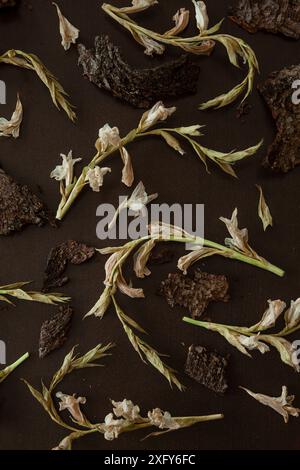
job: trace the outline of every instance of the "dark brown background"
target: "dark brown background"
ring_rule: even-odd
[[[47,382],[73,345],[80,344],[78,351],[85,352],[100,342],[117,344],[112,356],[104,361],[106,367],[75,373],[63,382],[62,391],[88,397],[86,412],[92,421],[101,420],[111,409],[109,399],[130,398],[145,410],[158,406],[178,416],[224,412],[225,420],[201,425],[140,443],[141,433],[131,433],[110,444],[98,435],[80,440],[75,447],[84,449],[298,449],[300,444],[297,419],[293,419],[285,426],[280,416],[255,402],[237,388],[242,385],[259,392],[278,396],[284,383],[297,398],[296,405],[300,405],[299,376],[281,362],[276,351],[263,356],[255,352],[252,360],[244,357],[216,335],[182,323],[183,310],[169,308],[163,300],[155,295],[159,282],[171,270],[170,265],[154,270],[151,279],[134,284],[145,287],[147,301],[120,299],[123,307],[150,333],[149,342],[159,350],[170,355],[169,363],[182,373],[186,354],[184,344],[198,343],[230,355],[230,392],[220,398],[186,377],[180,376],[189,389],[183,394],[170,389],[166,381],[152,367],[143,365],[130,345],[112,310],[103,321],[92,319],[82,322],[82,317],[94,303],[102,290],[104,258],[99,256],[90,263],[69,269],[71,281],[62,291],[70,295],[76,312],[69,340],[64,347],[41,362],[36,354],[41,323],[51,315],[53,308],[39,304],[18,302],[16,308],[2,308],[0,337],[7,343],[8,362],[12,362],[28,349],[32,356],[0,388],[0,448],[5,449],[47,449],[57,444],[67,433],[51,421],[20,380],[22,376],[38,387],[41,377]],[[264,310],[268,299],[281,298],[287,301],[299,297],[299,174],[297,170],[284,177],[270,176],[261,167],[261,160],[274,136],[274,126],[269,112],[256,91],[251,96],[252,111],[244,122],[235,118],[235,107],[213,112],[199,112],[197,104],[233,87],[244,75],[230,66],[220,45],[211,58],[199,58],[201,73],[198,95],[177,100],[178,112],[170,120],[169,125],[206,124],[206,135],[201,141],[208,146],[224,151],[253,145],[264,136],[265,145],[259,154],[238,166],[239,180],[235,181],[214,167],[210,176],[190,149],[182,159],[160,141],[151,140],[134,143],[130,148],[134,163],[137,183],[142,178],[148,192],[159,192],[159,202],[205,203],[206,236],[216,241],[224,240],[225,230],[217,217],[230,215],[234,207],[238,206],[241,225],[249,228],[252,244],[258,252],[287,271],[284,279],[246,265],[223,259],[211,259],[200,266],[211,272],[224,273],[231,279],[231,303],[210,306],[209,313],[213,320],[243,325],[254,324]],[[76,47],[65,53],[61,46],[56,12],[50,1],[36,0],[29,3],[24,1],[18,10],[0,14],[1,51],[16,48],[36,53],[57,76],[77,106],[78,120],[75,125],[55,109],[45,88],[32,72],[1,65],[0,78],[7,83],[8,103],[1,106],[1,116],[11,116],[18,90],[25,108],[20,140],[1,139],[0,164],[18,180],[36,188],[41,185],[44,199],[54,211],[58,202],[58,184],[49,178],[49,173],[59,161],[59,153],[73,149],[75,155],[89,161],[98,129],[107,122],[119,126],[122,135],[137,125],[141,112],[112,98],[83,79],[77,64]],[[121,161],[115,155],[110,162],[113,172],[106,180],[102,194],[86,192],[65,219],[59,229],[30,227],[17,235],[1,239],[0,284],[33,279],[33,288],[40,289],[45,260],[51,247],[71,237],[100,247],[105,245],[96,239],[96,208],[101,201],[117,204],[119,194],[127,194],[120,184]],[[147,58],[127,33],[102,13],[99,0],[67,0],[59,2],[65,15],[81,30],[80,41],[91,46],[96,34],[105,33],[123,47],[124,53],[132,63],[142,66],[160,61]],[[261,81],[272,71],[297,62],[299,58],[299,43],[266,34],[249,35],[227,20],[222,30],[244,38],[255,48],[261,67]],[[140,15],[139,22],[160,31],[169,28],[171,15],[180,7],[193,8],[189,0],[160,1],[160,6]],[[254,183],[262,184],[276,225],[264,234],[257,212],[258,194]],[[229,1],[207,1],[212,25],[225,16]]]

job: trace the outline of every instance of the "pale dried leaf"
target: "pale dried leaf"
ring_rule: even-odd
[[[261,186],[257,185],[256,186],[260,194],[259,202],[258,207],[258,214],[263,224],[264,232],[269,226],[273,226],[273,221],[271,213],[269,208],[266,202]]]
[[[79,29],[78,29],[71,24],[68,20],[62,13],[58,5],[54,2],[53,3],[53,4],[56,8],[59,20],[59,28],[62,41],[61,43],[64,49],[68,50],[73,42],[74,45],[79,36]]]

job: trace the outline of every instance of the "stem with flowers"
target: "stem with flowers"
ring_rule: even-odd
[[[242,353],[250,357],[249,350],[258,350],[263,354],[270,351],[270,346],[273,346],[279,352],[282,362],[288,365],[298,372],[300,372],[300,366],[296,348],[285,338],[300,329],[300,298],[295,301],[291,301],[290,307],[285,312],[286,306],[285,302],[278,300],[273,301],[269,300],[267,309],[258,323],[250,327],[240,327],[200,321],[186,317],[182,318],[184,322],[219,333],[233,346],[237,348]],[[265,331],[274,327],[277,320],[284,312],[285,327],[277,333],[268,334],[264,334]]]
[[[110,306],[113,305],[116,314],[131,344],[143,362],[149,363],[161,373],[168,381],[170,385],[174,384],[179,390],[185,389],[177,378],[175,372],[161,360],[159,353],[138,336],[138,333],[145,334],[144,329],[123,311],[116,300],[117,291],[132,298],[145,298],[143,289],[134,287],[126,281],[123,272],[123,267],[130,256],[134,253],[134,270],[137,278],[143,278],[151,274],[147,266],[150,254],[158,242],[175,242],[188,244],[196,248],[192,251],[178,260],[178,268],[186,273],[189,267],[196,262],[204,258],[216,255],[250,264],[280,276],[284,276],[284,271],[268,262],[253,250],[248,243],[248,234],[247,229],[238,229],[237,210],[235,210],[231,219],[220,218],[225,224],[232,238],[226,240],[226,245],[221,245],[206,239],[191,235],[180,228],[156,222],[149,225],[149,235],[129,242],[122,246],[105,248],[97,251],[104,255],[110,255],[105,265],[106,278],[104,282],[105,288],[98,300],[85,317],[92,316],[102,319]]]
[[[120,153],[124,165],[122,175],[122,182],[129,187],[133,184],[134,176],[131,158],[125,146],[137,139],[152,136],[157,136],[161,138],[173,149],[181,155],[185,153],[176,137],[186,140],[208,170],[208,160],[215,164],[229,175],[237,177],[233,167],[235,163],[255,154],[262,144],[262,140],[256,145],[243,150],[224,153],[201,146],[194,138],[203,136],[199,129],[203,126],[195,125],[173,128],[153,128],[158,124],[164,121],[176,111],[176,107],[166,108],[162,102],[158,102],[148,111],[144,113],[137,128],[129,132],[125,137],[121,138],[117,127],[112,128],[107,124],[99,130],[99,136],[95,144],[97,152],[88,165],[84,167],[78,179],[72,174],[75,163],[82,159],[72,159],[72,151],[67,155],[61,154],[64,163],[56,167],[52,172],[50,176],[60,182],[61,199],[56,216],[57,220],[62,220],[85,187],[89,185],[93,191],[99,192],[103,184],[103,177],[112,170],[102,167],[103,162],[116,152]]]
[[[142,27],[131,19],[129,15],[140,12],[158,3],[158,0],[135,0],[132,6],[119,8],[106,3],[102,4],[102,9],[114,20],[130,32],[134,39],[140,44],[145,47],[145,54],[149,55],[158,54],[163,54],[165,49],[164,44],[180,48],[187,52],[198,55],[210,55],[215,47],[215,42],[219,43],[225,47],[230,63],[239,69],[239,57],[248,65],[248,71],[247,75],[243,81],[228,92],[221,95],[200,105],[200,109],[219,108],[229,105],[233,102],[245,91],[245,95],[242,101],[243,103],[253,90],[253,85],[256,72],[259,72],[259,66],[255,53],[250,46],[241,39],[227,34],[216,34],[222,26],[223,20],[211,28],[209,28],[209,20],[205,3],[203,2],[192,0],[195,8],[195,17],[199,33],[189,38],[178,36],[185,30],[189,23],[190,12],[184,8],[180,9],[173,18],[175,22],[175,27],[163,34],[158,33]]]
[[[118,438],[123,433],[130,432],[153,427],[159,429],[145,437],[156,436],[183,428],[186,428],[198,423],[218,420],[223,418],[223,414],[216,414],[204,416],[174,417],[168,412],[164,412],[158,408],[148,412],[146,417],[141,416],[139,406],[135,405],[129,400],[124,399],[122,402],[111,401],[113,408],[112,412],[106,415],[104,422],[96,423],[92,423],[81,410],[81,405],[86,404],[86,398],[68,395],[61,392],[55,394],[59,401],[59,411],[57,410],[53,395],[57,387],[67,375],[76,370],[91,367],[97,367],[95,361],[109,355],[108,352],[113,345],[109,344],[105,346],[99,345],[84,355],[80,357],[74,355],[74,347],[65,358],[60,368],[54,375],[48,388],[43,382],[42,393],[29,384],[28,382],[24,381],[31,393],[44,409],[52,421],[70,432],[53,450],[72,450],[73,442],[94,433],[99,433],[103,435],[106,440],[111,441]],[[63,410],[69,410],[72,425],[64,420],[59,412]]]

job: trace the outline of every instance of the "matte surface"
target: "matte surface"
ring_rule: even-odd
[[[20,380],[22,376],[38,387],[42,376],[47,382],[73,345],[80,344],[78,350],[83,353],[100,342],[115,342],[117,346],[102,368],[75,373],[63,382],[61,391],[87,397],[86,413],[92,421],[101,420],[111,409],[109,399],[131,398],[145,411],[157,406],[170,411],[174,416],[224,412],[225,419],[141,442],[144,433],[130,433],[111,443],[96,435],[78,441],[76,449],[300,449],[299,422],[293,418],[285,426],[279,415],[255,402],[238,389],[239,384],[269,395],[279,395],[283,384],[297,397],[296,405],[300,406],[299,376],[281,362],[276,351],[263,356],[255,352],[252,360],[241,355],[216,334],[200,330],[181,322],[185,310],[169,308],[164,300],[156,295],[159,283],[170,270],[170,266],[154,267],[152,278],[134,284],[145,288],[147,300],[129,300],[122,296],[120,301],[126,312],[136,319],[149,333],[149,342],[160,351],[170,355],[168,362],[182,373],[182,379],[188,388],[184,394],[170,389],[165,379],[151,367],[143,364],[131,347],[113,311],[108,312],[102,322],[96,319],[81,320],[102,291],[104,258],[99,255],[88,264],[68,267],[70,283],[61,290],[72,296],[75,313],[69,338],[65,346],[42,361],[38,360],[38,342],[40,326],[52,313],[52,307],[32,303],[18,302],[15,308],[0,308],[0,336],[7,344],[7,357],[9,364],[26,351],[31,351],[31,358],[0,386],[0,449],[47,449],[56,445],[66,432],[51,421]],[[240,225],[248,227],[252,244],[258,252],[287,271],[284,279],[246,265],[224,259],[212,258],[199,265],[209,272],[224,274],[230,279],[231,301],[227,304],[216,304],[209,307],[209,316],[216,321],[247,325],[255,323],[265,309],[267,299],[281,298],[288,301],[299,296],[299,169],[283,177],[271,176],[261,168],[261,161],[274,136],[274,126],[268,110],[256,90],[251,97],[252,111],[243,122],[235,118],[236,108],[204,113],[197,110],[198,104],[234,86],[245,75],[230,66],[222,48],[219,44],[211,58],[199,58],[201,71],[198,95],[177,100],[178,112],[169,120],[169,125],[207,124],[203,144],[222,151],[254,145],[263,137],[266,144],[259,154],[238,166],[239,180],[234,180],[213,167],[210,176],[190,149],[182,158],[157,139],[139,141],[130,146],[137,182],[142,179],[149,193],[158,192],[160,202],[205,203],[206,237],[222,242],[226,231],[218,216],[230,216],[235,206],[239,207]],[[75,125],[53,106],[47,90],[32,72],[1,65],[0,78],[6,82],[8,95],[7,105],[0,105],[0,115],[9,117],[14,109],[18,90],[24,106],[24,119],[19,140],[0,139],[0,165],[19,181],[42,189],[44,199],[54,211],[60,198],[58,184],[49,178],[49,173],[59,161],[60,152],[67,153],[70,148],[87,162],[94,153],[94,145],[99,127],[108,122],[119,127],[122,135],[137,125],[141,112],[121,103],[84,80],[77,65],[77,52],[74,47],[66,54],[61,46],[56,12],[50,1],[36,0],[30,4],[24,1],[18,10],[0,14],[0,36],[1,50],[16,48],[36,53],[58,77],[77,107],[78,120]],[[20,234],[0,240],[0,285],[22,280],[34,280],[33,287],[39,289],[42,285],[43,271],[48,253],[54,245],[71,238],[99,247],[113,244],[100,242],[96,236],[96,208],[102,201],[117,204],[119,195],[131,193],[120,185],[121,159],[115,155],[109,163],[113,171],[107,178],[101,194],[85,192],[58,229],[29,227]],[[102,13],[99,0],[60,0],[63,12],[81,31],[80,40],[87,46],[93,45],[95,35],[106,32],[123,49],[125,57],[137,66],[152,63],[129,35]],[[231,354],[229,373],[230,391],[223,397],[217,396],[183,375],[187,347],[192,343],[218,350],[222,354]],[[299,43],[264,33],[252,36],[226,20],[222,30],[242,37],[255,48],[261,67],[261,80],[272,71],[297,62],[299,58]],[[139,15],[139,22],[163,32],[170,27],[170,18],[179,7],[192,7],[190,0],[160,1],[160,6]],[[255,183],[262,185],[276,225],[265,233],[257,216],[258,194]],[[225,16],[229,1],[208,1],[211,25]],[[172,57],[175,50],[169,49],[167,56]]]

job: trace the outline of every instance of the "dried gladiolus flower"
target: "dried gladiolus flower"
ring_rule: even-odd
[[[173,17],[173,21],[175,22],[175,26],[164,34],[164,36],[175,36],[179,34],[184,31],[187,27],[189,23],[190,14],[189,11],[184,8],[181,8],[181,9],[177,11],[175,15]]]
[[[206,4],[202,1],[198,1],[194,0],[193,1],[195,8],[196,20],[197,26],[200,32],[201,33],[202,33],[208,29],[209,21],[209,17],[208,17]]]
[[[139,250],[135,253],[134,258],[134,269],[135,273],[138,278],[143,278],[147,276],[151,275],[151,271],[147,268],[147,264],[152,250],[155,246],[156,244],[156,240],[152,239],[150,239],[150,240],[143,244]]]
[[[238,338],[240,343],[249,350],[253,350],[257,349],[258,350],[263,354],[270,351],[270,350],[269,346],[258,340],[260,335],[258,334],[248,337],[249,336],[240,335]]]
[[[148,417],[151,424],[161,429],[167,429],[172,430],[179,429],[180,425],[176,422],[176,420],[172,418],[171,414],[168,412],[162,412],[159,408],[155,408],[152,412],[148,411]]]
[[[255,326],[255,330],[260,330],[260,331],[272,328],[275,324],[280,315],[281,315],[286,307],[286,303],[280,300],[268,300],[269,307],[268,308],[263,315],[263,316],[260,322]]]
[[[111,441],[118,438],[120,433],[121,433],[123,427],[127,425],[127,422],[123,419],[117,419],[119,420],[114,419],[114,416],[112,412],[105,417],[105,421],[103,426],[102,426],[104,433],[104,438],[109,441]]]
[[[132,6],[130,7],[122,7],[118,10],[123,13],[127,14],[138,13],[143,11],[147,9],[155,4],[159,4],[157,0],[132,0]]]
[[[62,411],[66,409],[69,411],[72,417],[76,422],[80,423],[84,423],[85,421],[84,415],[82,413],[80,408],[80,404],[85,404],[86,402],[86,398],[84,397],[78,397],[77,399],[75,394],[71,396],[69,395],[64,394],[61,392],[57,392],[56,397],[61,400],[59,404],[59,410]]]
[[[96,142],[96,147],[98,151],[102,153],[106,151],[110,146],[114,146],[117,147],[120,145],[121,141],[120,135],[119,133],[119,129],[116,127],[111,128],[109,124],[105,124],[100,130],[99,128],[99,136]]]
[[[73,159],[72,154],[72,150],[70,150],[68,154],[69,155],[61,154],[60,155],[63,161],[62,164],[63,165],[59,165],[51,172],[50,177],[53,178],[58,181],[62,181],[65,180],[65,186],[67,187],[71,184],[72,184],[73,179],[74,167],[76,163],[82,160],[81,158]]]
[[[243,387],[239,387],[248,393],[252,397],[263,405],[271,407],[271,408],[282,416],[283,416],[285,423],[288,423],[290,417],[288,416],[299,417],[300,409],[292,406],[293,402],[294,402],[295,396],[288,396],[287,386],[282,386],[282,393],[280,397],[273,397],[261,394],[254,393]]]
[[[286,311],[285,315],[285,319],[286,327],[288,329],[292,329],[298,326],[300,322],[300,298],[299,298],[295,301],[291,301],[290,308]]]
[[[130,422],[136,422],[136,421],[141,419],[139,406],[132,404],[134,403],[130,400],[125,399],[121,402],[116,402],[112,400],[113,407],[114,405],[113,411],[116,417],[120,418],[120,417],[125,419]]]
[[[15,110],[12,115],[10,121],[5,118],[0,118],[0,136],[9,137],[11,136],[15,138],[18,138],[20,133],[20,127],[22,122],[23,116],[23,109],[22,104],[20,100],[19,95],[17,95],[17,100]]]
[[[145,297],[143,289],[139,288],[135,288],[128,284],[123,275],[122,271],[120,270],[116,281],[116,285],[119,290],[125,295],[126,295],[131,298],[143,298]]]
[[[134,174],[130,155],[128,152],[125,147],[121,147],[120,150],[121,157],[124,165],[122,172],[122,183],[124,183],[127,187],[131,187],[134,181]]]
[[[176,107],[166,108],[163,103],[164,102],[160,101],[155,104],[150,110],[144,113],[142,117],[138,127],[138,131],[144,131],[155,125],[160,122],[164,121],[176,111]]]
[[[59,20],[59,28],[62,41],[61,43],[64,49],[67,50],[69,49],[72,43],[75,44],[77,39],[78,39],[80,31],[69,22],[66,17],[63,16],[59,7],[56,3],[53,2],[53,4],[56,8]]]
[[[111,168],[105,167],[102,168],[98,166],[94,166],[96,167],[88,170],[86,176],[86,180],[89,184],[91,188],[94,192],[99,192],[101,187],[102,187],[104,179],[104,177],[107,173],[111,173]]]

